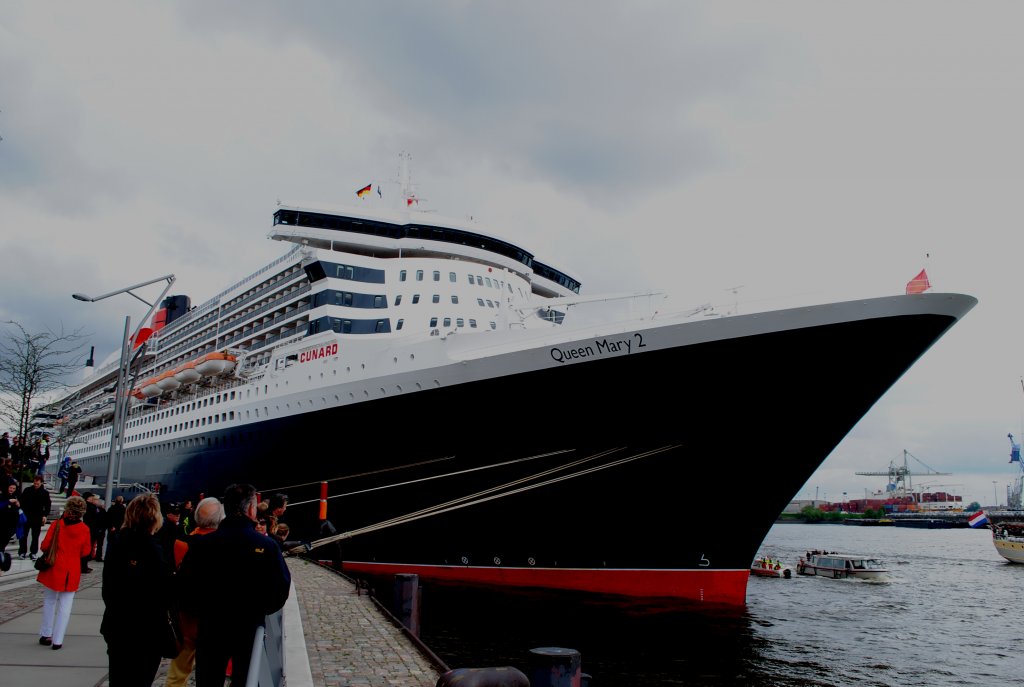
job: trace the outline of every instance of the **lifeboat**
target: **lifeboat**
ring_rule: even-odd
[[[172,391],[180,387],[181,383],[175,378],[173,369],[167,371],[156,377],[155,385],[163,391]]]
[[[145,398],[150,398],[158,396],[162,393],[162,389],[156,384],[156,378],[152,378],[145,381],[141,386],[141,391]]]
[[[204,355],[195,361],[195,371],[204,376],[215,376],[225,374],[231,372],[234,368],[236,364],[236,357],[225,353],[214,352]]]
[[[136,388],[129,392],[129,395],[138,400],[143,400],[147,397],[140,388]]]
[[[188,361],[174,370],[174,378],[181,384],[189,384],[198,381],[203,375],[196,370],[196,361]]]
[[[102,420],[108,419],[113,416],[115,408],[115,399],[112,397],[108,397],[102,404],[99,410],[99,418]]]

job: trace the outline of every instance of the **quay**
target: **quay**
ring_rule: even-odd
[[[292,557],[286,559],[292,576],[292,587],[283,612],[284,683],[289,687],[434,687],[447,668],[403,632],[376,604],[372,597],[345,578],[311,560]],[[101,587],[103,562],[90,562],[93,572],[82,576],[82,585],[75,598],[64,646],[59,652],[38,644],[43,594],[30,560],[19,560],[15,555],[11,570],[0,576],[0,672],[3,684],[15,687],[108,687],[106,645],[99,631],[103,610]],[[164,659],[153,687],[163,687],[169,661]],[[188,684],[194,686],[194,673]]]

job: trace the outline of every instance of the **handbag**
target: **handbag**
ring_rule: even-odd
[[[42,556],[39,556],[35,561],[34,566],[36,570],[44,571],[50,568],[55,564],[57,555],[57,545],[61,527],[61,520],[58,520],[54,526],[56,528],[49,547]]]
[[[166,613],[166,627],[161,645],[161,656],[170,659],[176,658],[181,651],[183,644],[182,630],[181,630],[176,611],[168,610]]]

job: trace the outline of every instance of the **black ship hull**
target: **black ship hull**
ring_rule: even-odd
[[[123,482],[159,483],[165,499],[219,494],[230,482],[251,482],[265,493],[286,490],[293,501],[285,519],[304,536],[315,540],[320,482],[329,483],[328,518],[340,532],[351,533],[340,544],[345,569],[357,575],[414,572],[428,579],[743,604],[750,563],[777,516],[838,443],[898,378],[973,304],[973,299],[963,298],[955,308],[914,311],[667,346],[634,355],[595,358],[488,378],[471,372],[487,360],[468,360],[467,381],[207,432],[195,446],[177,442],[123,455]]]

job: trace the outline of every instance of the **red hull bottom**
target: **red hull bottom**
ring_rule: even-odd
[[[475,584],[497,587],[542,588],[642,598],[666,598],[738,606],[745,605],[746,588],[750,570],[644,570],[493,568],[459,567],[359,562],[344,562],[342,571],[355,575],[384,576],[398,574],[415,574],[424,580]]]

